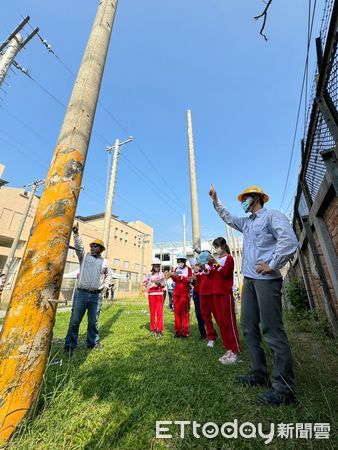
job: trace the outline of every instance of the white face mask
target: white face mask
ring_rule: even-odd
[[[182,269],[182,267],[183,269],[185,264],[183,262],[179,262],[178,265],[178,267]]]

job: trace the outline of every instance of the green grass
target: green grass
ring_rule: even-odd
[[[155,420],[195,420],[202,423],[210,421],[220,424],[237,419],[241,423],[247,421],[257,424],[284,423],[331,422],[331,437],[330,441],[308,440],[289,440],[275,439],[267,448],[308,448],[329,449],[337,448],[338,444],[334,437],[335,409],[338,403],[337,392],[337,357],[334,340],[304,331],[298,331],[294,322],[289,325],[289,336],[294,356],[299,398],[299,405],[276,408],[259,406],[256,402],[256,395],[261,389],[240,387],[235,381],[236,375],[246,372],[250,366],[244,340],[243,364],[229,367],[223,366],[217,360],[223,353],[220,341],[213,349],[206,349],[206,343],[198,340],[198,329],[191,310],[193,336],[188,340],[173,339],[173,315],[169,310],[165,312],[166,333],[164,338],[156,338],[148,333],[148,305],[117,302],[113,306],[105,307],[100,316],[100,332],[105,350],[90,352],[81,345],[72,359],[64,356],[61,343],[52,344],[51,362],[63,358],[63,365],[50,365],[46,373],[34,418],[27,420],[15,434],[10,448],[21,449],[124,449],[261,449],[265,447],[262,439],[194,438],[190,431],[183,441],[179,436],[177,427],[171,427],[173,439],[165,440],[155,438]],[[58,314],[53,337],[63,338],[66,332],[70,313],[63,312]],[[81,339],[84,340],[85,322],[81,328]]]

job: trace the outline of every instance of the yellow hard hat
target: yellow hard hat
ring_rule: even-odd
[[[240,202],[242,202],[245,195],[252,194],[258,194],[262,196],[263,200],[264,203],[268,202],[269,198],[270,197],[266,194],[264,192],[260,187],[256,186],[251,186],[247,188],[237,197]]]
[[[99,245],[105,250],[104,242],[102,240],[98,239],[95,240],[90,243],[90,245],[93,244],[97,244]]]

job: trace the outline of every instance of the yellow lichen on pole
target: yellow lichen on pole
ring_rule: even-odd
[[[100,0],[92,30],[66,113],[45,185],[38,207],[0,337],[0,443],[7,441],[36,399],[46,366],[51,340],[57,305],[49,300],[58,299],[76,208],[100,87],[118,0]]]

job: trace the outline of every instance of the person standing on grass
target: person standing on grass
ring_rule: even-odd
[[[215,312],[215,316],[225,350],[225,354],[219,358],[220,362],[225,365],[239,362],[240,345],[236,319],[235,310],[235,303],[233,295],[233,280],[234,262],[233,258],[230,254],[230,249],[226,241],[223,237],[219,237],[213,241],[214,252],[217,256],[217,258],[210,256],[209,260],[212,265],[212,281],[213,303]]]
[[[144,279],[143,284],[148,293],[148,299],[150,315],[150,333],[152,333],[159,337],[163,336],[164,328],[164,289],[166,281],[164,273],[161,270],[161,262],[159,258],[154,258],[152,262],[152,266],[150,271]]]
[[[190,322],[189,318],[190,300],[190,286],[192,274],[191,268],[186,265],[187,259],[185,254],[181,253],[177,255],[178,268],[177,266],[173,271],[171,277],[175,284],[173,295],[174,303],[175,331],[175,338],[188,338],[190,335]]]
[[[217,337],[214,327],[212,319],[213,314],[215,319],[215,312],[213,298],[213,290],[211,270],[212,268],[207,264],[202,264],[198,256],[199,265],[201,268],[201,278],[199,290],[200,292],[200,306],[202,317],[204,321],[206,330],[207,344],[207,348],[213,348]],[[202,254],[207,253],[208,260],[212,253],[205,250]]]
[[[193,298],[195,309],[195,313],[198,325],[200,335],[200,339],[206,339],[206,330],[204,321],[201,313],[200,306],[200,290],[201,274],[202,270],[196,261],[192,267],[193,271],[193,275],[190,280],[193,282]]]
[[[101,254],[105,249],[103,241],[97,239],[90,243],[90,253],[85,252],[83,244],[78,231],[78,223],[73,229],[75,249],[80,265],[80,271],[76,291],[74,296],[71,316],[68,330],[65,342],[64,350],[71,355],[75,348],[77,347],[79,327],[86,311],[88,311],[87,344],[87,348],[92,349],[102,349],[103,345],[100,342],[98,331],[98,318],[100,310],[101,301],[101,297],[108,290],[111,283],[111,269],[108,260],[102,257]]]
[[[260,326],[261,324],[263,336],[273,354],[272,385],[271,389],[258,395],[258,401],[266,405],[278,405],[296,402],[292,356],[287,336],[285,332],[282,317],[282,277],[279,269],[283,267],[295,253],[298,245],[297,239],[287,217],[279,211],[267,210],[264,206],[269,198],[260,187],[253,186],[248,188],[241,193],[238,198],[245,213],[250,213],[250,217],[237,217],[231,214],[223,205],[217,195],[215,188],[211,186],[209,193],[215,208],[222,220],[235,229],[243,233],[243,254],[242,271],[244,278],[241,306],[241,323],[248,345],[251,362],[251,372],[238,378],[240,383],[251,386],[268,386],[269,380],[266,359],[262,344]]]

